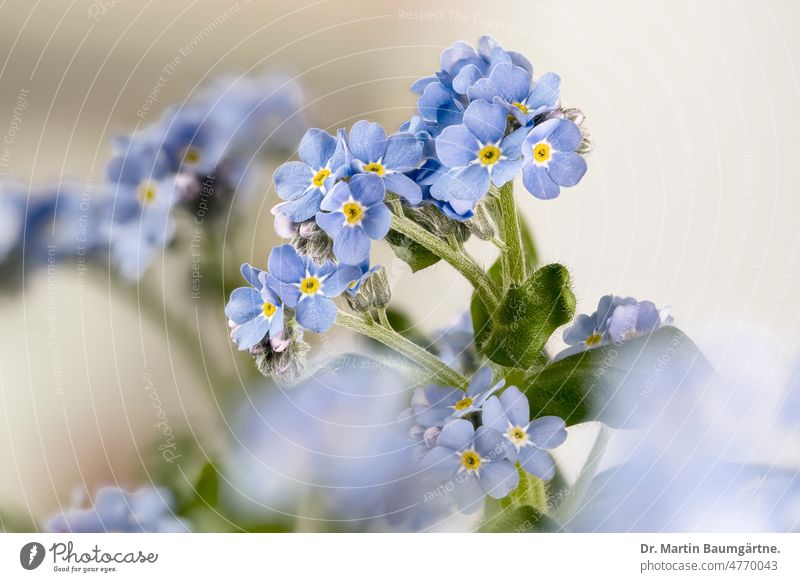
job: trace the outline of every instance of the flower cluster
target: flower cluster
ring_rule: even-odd
[[[453,494],[460,509],[465,512],[477,511],[486,495],[499,499],[505,497],[519,485],[519,475],[514,466],[517,462],[521,470],[542,480],[551,480],[555,474],[555,463],[547,451],[561,445],[567,438],[564,420],[554,416],[545,416],[531,422],[528,398],[515,385],[504,389],[505,381],[493,382],[491,369],[485,366],[475,373],[466,391],[456,388],[431,385],[416,391],[412,399],[412,408],[405,415],[413,424],[410,433],[417,443],[421,464],[436,479],[452,483]]]
[[[379,124],[360,119],[350,130],[340,129],[334,134],[316,128],[308,130],[300,142],[297,159],[283,164],[273,174],[275,189],[281,202],[273,208],[276,232],[295,248],[283,247],[279,254],[292,257],[292,264],[256,283],[247,277],[253,289],[235,291],[228,308],[234,339],[242,350],[274,343],[281,325],[318,332],[327,331],[337,316],[331,299],[344,291],[351,307],[362,313],[384,308],[389,295],[382,270],[370,262],[372,242],[387,239],[398,255],[414,267],[411,246],[416,243],[397,222],[406,222],[406,229],[421,228],[447,245],[460,245],[472,234],[491,241],[498,230],[482,203],[521,173],[525,187],[537,198],[550,199],[558,195],[561,186],[574,186],[586,172],[587,136],[580,126],[581,113],[560,108],[559,77],[551,72],[535,78],[531,64],[521,55],[503,50],[494,40],[484,36],[476,48],[459,42],[441,54],[442,71],[413,83],[412,91],[418,93],[417,114],[390,135]],[[275,306],[274,298],[293,311],[257,312],[258,300]],[[305,288],[303,282],[333,276],[328,283]],[[277,297],[263,295],[270,289]]]
[[[569,347],[556,355],[556,360],[590,349],[623,341],[651,333],[664,326],[672,324],[673,320],[667,306],[659,310],[651,301],[638,301],[632,297],[622,297],[611,295],[605,295],[600,300],[596,311],[590,315],[580,314],[576,317],[572,325],[564,331],[563,340]]]
[[[76,498],[72,508],[52,516],[46,521],[45,530],[54,533],[84,533],[107,532],[130,533],[177,533],[190,531],[188,524],[173,513],[174,503],[172,494],[163,488],[144,487],[132,492],[114,487],[105,487],[98,490],[89,508],[82,508],[82,499]]]

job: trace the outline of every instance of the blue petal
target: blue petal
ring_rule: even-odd
[[[270,273],[268,273],[266,279],[267,284],[280,298],[286,306],[292,308],[296,306],[300,296],[300,291],[298,287],[290,283],[281,281],[275,277]]]
[[[314,188],[305,195],[295,200],[288,201],[278,205],[277,209],[291,220],[296,223],[302,222],[313,217],[320,208],[320,205],[323,199],[323,194],[320,189]]]
[[[581,180],[587,169],[587,165],[585,159],[579,154],[572,152],[555,152],[552,157],[547,166],[548,174],[555,183],[567,187],[574,186]]]
[[[454,493],[460,511],[467,514],[480,510],[483,506],[483,500],[485,497],[485,491],[481,486],[479,480],[475,474],[467,474],[466,477],[459,477],[457,485],[455,488]]]
[[[268,259],[268,269],[271,275],[284,282],[289,283],[299,283],[305,275],[306,271],[306,262],[298,254],[295,248],[289,244],[283,244],[272,249]]]
[[[556,198],[560,192],[560,188],[549,176],[544,167],[536,166],[532,164],[524,165],[523,172],[523,182],[526,188],[531,194],[537,198],[545,200]]]
[[[519,172],[523,165],[524,160],[520,159],[514,160],[501,160],[495,164],[491,174],[491,180],[494,185],[499,187],[505,184],[514,178]]]
[[[579,146],[582,136],[580,129],[574,122],[566,119],[554,119],[557,123],[547,138],[548,142],[552,144],[555,149],[561,152],[572,152]]]
[[[519,475],[514,466],[509,460],[496,460],[481,467],[479,482],[486,493],[491,497],[498,499],[504,498],[519,485]]]
[[[548,72],[541,76],[537,81],[527,100],[527,107],[536,114],[555,109],[559,101],[560,95],[560,78],[557,74]]]
[[[320,204],[320,209],[325,211],[336,212],[340,211],[342,205],[350,199],[351,195],[350,185],[347,182],[341,181],[335,184],[325,196]]]
[[[595,319],[585,314],[579,314],[575,319],[570,327],[566,329],[563,335],[564,342],[570,345],[585,341],[588,336],[593,333],[595,325]]]
[[[476,82],[484,76],[478,67],[472,64],[468,64],[462,68],[453,80],[453,90],[462,95],[467,94],[469,88]]]
[[[474,135],[463,125],[457,125],[445,128],[441,134],[436,138],[436,148],[437,154],[441,163],[450,168],[459,168],[467,165],[476,159],[480,144]]]
[[[248,350],[263,340],[268,335],[270,327],[270,322],[261,314],[255,318],[240,325],[233,331],[233,338],[236,343],[239,350]]]
[[[263,300],[260,292],[251,287],[236,288],[232,293],[229,301],[225,308],[225,315],[232,321],[237,324],[241,324],[252,319],[262,312]]]
[[[494,67],[489,77],[499,89],[501,97],[509,103],[522,102],[531,93],[531,76],[529,72],[522,68],[513,65],[509,63],[501,63]]]
[[[544,449],[553,449],[563,444],[567,437],[566,427],[565,423],[561,418],[554,416],[545,416],[537,419],[531,423],[527,431],[530,439],[537,447]]]
[[[481,426],[475,431],[474,446],[475,450],[483,457],[493,460],[502,459],[505,455],[505,447],[504,440],[501,433],[493,429],[486,426]]]
[[[385,204],[381,203],[368,209],[365,214],[361,226],[368,237],[373,240],[380,240],[386,237],[390,228],[391,220],[391,213],[389,209]]]
[[[443,447],[458,451],[465,449],[471,445],[475,434],[475,430],[471,422],[463,419],[457,419],[449,422],[443,427],[442,431],[437,440],[437,445]]]
[[[472,101],[464,113],[464,124],[477,139],[483,144],[495,143],[499,142],[505,133],[507,116],[505,110],[502,106],[482,100]]]
[[[473,59],[477,56],[474,48],[468,43],[464,41],[458,41],[443,51],[440,56],[440,65],[443,70],[447,72],[451,72],[455,65],[460,61]]]
[[[281,305],[271,319],[269,330],[269,334],[271,338],[276,337],[284,331],[284,310]]]
[[[430,385],[424,388],[425,401],[432,406],[450,407],[463,398],[464,394],[463,391],[456,388],[432,385]]]
[[[561,120],[562,119],[548,119],[536,125],[531,129],[526,138],[523,147],[523,152],[528,158],[528,156],[532,157],[532,149],[535,144],[549,139],[550,134],[555,130]]]
[[[661,316],[659,311],[655,304],[649,301],[642,301],[638,303],[638,309],[636,327],[637,332],[644,334],[654,331],[658,328],[661,322]]]
[[[487,193],[490,183],[490,176],[486,167],[480,164],[475,164],[461,169],[455,172],[447,183],[448,193],[451,198],[475,202],[482,198]],[[451,204],[454,202],[450,200]]]
[[[314,176],[314,172],[308,165],[293,160],[282,165],[274,172],[273,179],[275,183],[276,190],[280,198],[287,200],[295,200],[301,197],[312,184],[312,180]]]
[[[523,427],[528,425],[530,417],[530,411],[528,399],[516,386],[510,386],[504,391],[500,397],[500,401],[507,417],[513,425]]]
[[[504,432],[508,427],[508,419],[499,400],[496,396],[492,396],[485,403],[482,410],[482,424],[499,432]]]
[[[242,275],[246,281],[252,285],[255,289],[261,289],[262,283],[259,278],[259,276],[263,271],[247,263],[243,263],[241,267],[241,271]]]
[[[423,146],[414,134],[406,132],[400,132],[392,135],[388,139],[384,156],[382,162],[385,168],[392,169],[402,173],[410,171],[416,168],[419,164],[421,160]]]
[[[455,476],[460,466],[460,460],[453,450],[440,446],[436,446],[427,453],[423,458],[421,462],[422,466],[435,481],[443,481],[451,478]]]
[[[335,297],[341,294],[347,288],[349,284],[356,280],[361,276],[362,272],[359,266],[351,265],[338,265],[333,273],[330,274],[323,283],[323,293],[328,297]]]
[[[526,446],[519,451],[518,460],[523,469],[530,474],[534,475],[544,480],[549,480],[553,478],[555,474],[555,465],[553,460],[547,451],[538,448],[534,446]]]
[[[387,144],[385,131],[379,124],[369,122],[365,120],[359,120],[352,128],[349,135],[348,144],[353,155],[360,160],[365,163],[378,161],[384,154]]]
[[[467,390],[467,394],[474,398],[475,397],[489,389],[492,383],[493,372],[490,366],[484,366],[475,372],[470,380]]]
[[[453,112],[457,109],[454,100],[453,94],[449,91],[440,83],[432,83],[425,88],[418,101],[418,109],[421,116],[426,120],[432,122],[437,122],[441,110],[445,110]]]
[[[337,145],[337,139],[321,129],[311,128],[306,132],[301,141],[299,147],[299,158],[315,170],[318,170],[325,167],[336,151]]]
[[[382,180],[376,174],[370,173],[368,174],[359,174],[353,177],[350,182],[350,189],[353,198],[368,207],[384,201],[386,188]]]
[[[495,97],[500,97],[500,90],[490,78],[482,78],[472,85],[467,92],[469,99],[473,101],[481,99],[492,102]]]
[[[335,321],[336,315],[336,307],[333,301],[329,298],[322,295],[315,295],[302,299],[297,303],[296,312],[297,322],[304,328],[316,333],[322,333],[328,330],[332,326]]]
[[[392,174],[385,175],[383,179],[386,189],[405,199],[410,205],[418,205],[422,200],[422,192],[420,186],[404,174]]]
[[[336,240],[340,235],[346,221],[343,213],[339,212],[331,212],[327,213],[323,212],[319,212],[316,216],[316,221],[319,227],[327,233],[332,239]]]
[[[370,244],[370,240],[363,230],[360,226],[348,226],[341,229],[334,241],[333,250],[337,259],[343,263],[351,265],[357,265],[369,259]]]

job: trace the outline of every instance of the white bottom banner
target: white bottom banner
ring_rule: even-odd
[[[187,582],[193,577],[202,582],[257,575],[259,580],[319,579],[327,581],[446,580],[461,578],[489,582],[493,580],[616,580],[800,580],[800,534],[347,534],[1,534],[0,539],[0,580],[166,580],[176,576]]]

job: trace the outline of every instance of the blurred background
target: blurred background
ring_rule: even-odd
[[[523,213],[532,226],[544,261],[558,261],[571,268],[580,312],[591,312],[602,294],[630,295],[669,305],[678,325],[714,358],[730,357],[732,342],[746,329],[749,349],[767,351],[777,361],[789,360],[798,347],[800,233],[797,154],[800,38],[794,32],[800,9],[795,1],[702,0],[669,2],[586,1],[484,2],[321,0],[314,2],[237,1],[143,2],[104,0],[52,3],[11,0],[0,5],[0,181],[42,185],[66,179],[100,183],[113,136],[155,121],[166,107],[189,100],[207,81],[221,74],[258,74],[281,69],[304,86],[307,104],[303,112],[312,124],[333,131],[366,116],[393,129],[413,114],[416,100],[409,83],[438,69],[439,52],[454,42],[491,34],[507,49],[526,53],[538,74],[551,70],[562,76],[562,103],[585,111],[595,144],[584,181],[550,202],[519,196]],[[175,316],[187,320],[194,331],[203,362],[182,359],[164,322],[141,315],[136,294],[123,298],[107,284],[107,265],[92,265],[81,276],[70,268],[25,279],[24,290],[0,296],[0,475],[0,503],[40,518],[68,501],[72,489],[106,483],[135,484],[147,479],[148,459],[157,454],[160,435],[152,403],[154,390],[172,431],[189,435],[202,455],[213,455],[231,434],[222,394],[247,391],[244,383],[221,387],[212,381],[214,365],[251,366],[229,346],[220,295],[218,317],[198,319],[187,290],[169,291],[170,260],[158,260],[145,279],[169,297]],[[389,267],[395,300],[427,333],[456,319],[468,306],[469,285],[441,266],[413,276],[385,247],[378,259]],[[270,208],[278,201],[265,170],[246,221],[231,231],[220,221],[226,261],[263,263],[273,238]],[[341,351],[349,335],[333,330],[322,342]],[[483,264],[494,259],[487,244],[469,247]]]

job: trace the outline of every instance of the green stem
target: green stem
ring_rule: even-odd
[[[388,316],[385,308],[381,308],[377,310],[378,312],[379,320],[382,325],[386,328],[390,330],[394,331],[388,318]]]
[[[434,355],[392,330],[374,323],[370,323],[356,316],[339,311],[336,317],[336,324],[371,338],[400,353],[419,366],[426,369],[440,384],[465,389],[467,381],[463,376],[448,366]]]
[[[485,305],[492,306],[497,303],[497,295],[491,281],[482,268],[460,250],[452,247],[449,243],[432,234],[414,222],[402,216],[392,214],[391,227],[396,231],[423,246],[450,264],[470,282],[477,291]]]
[[[507,259],[508,274],[512,283],[521,284],[526,278],[524,250],[518,216],[513,193],[513,181],[510,181],[499,189],[500,219],[502,223],[502,230],[503,238],[506,248],[504,253]]]

